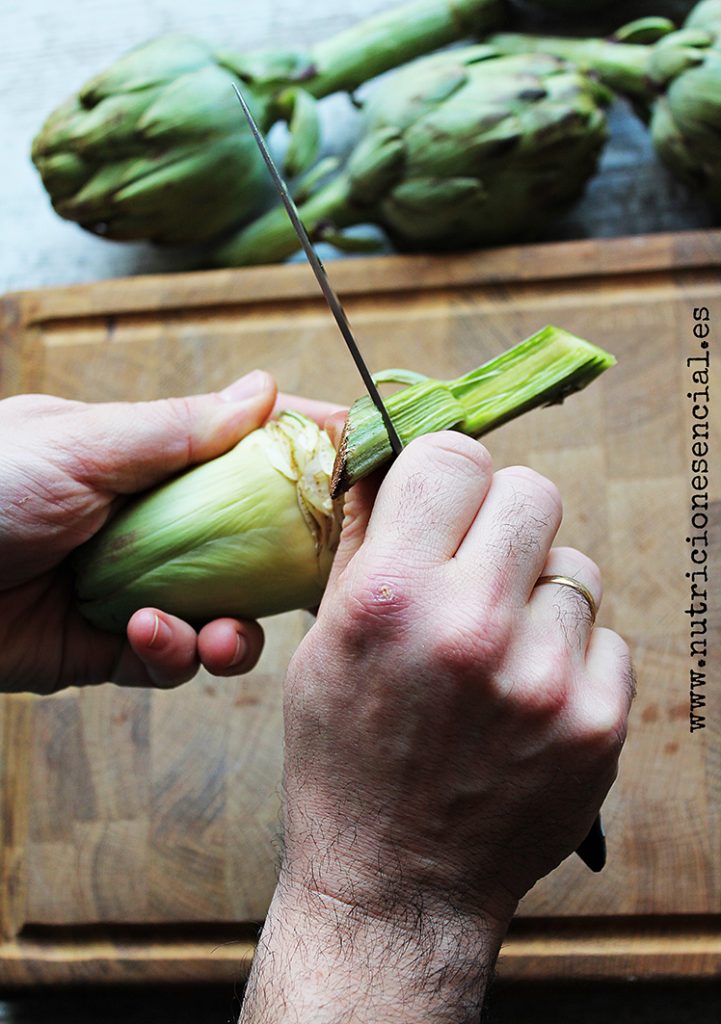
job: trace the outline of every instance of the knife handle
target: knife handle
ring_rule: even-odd
[[[605,834],[600,813],[599,812],[586,837],[575,851],[591,871],[600,872],[605,865],[607,852]]]

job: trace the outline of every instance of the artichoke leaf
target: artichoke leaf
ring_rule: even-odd
[[[284,159],[284,171],[292,177],[308,169],[317,158],[321,140],[318,104],[315,98],[301,88],[294,88],[282,97],[283,106],[290,105],[291,111],[288,123],[289,131],[289,142]]]
[[[189,36],[174,33],[161,36],[134,48],[119,58],[109,67],[88,81],[78,93],[81,105],[90,107],[110,96],[156,89],[173,81],[176,76],[186,74],[205,66],[213,53],[207,45]]]

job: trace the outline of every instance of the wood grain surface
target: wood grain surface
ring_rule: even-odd
[[[692,333],[694,307],[709,306],[716,350],[721,322],[721,232],[710,232],[512,248],[444,259],[392,257],[332,264],[332,273],[371,369],[402,365],[437,376],[453,376],[479,364],[551,321],[614,351],[619,364],[582,394],[505,426],[486,439],[498,467],[523,461],[555,479],[563,493],[566,512],[559,540],[586,550],[603,568],[606,590],[598,622],[619,630],[631,644],[638,674],[638,693],[620,775],[604,809],[610,861],[599,876],[572,857],[525,898],[499,964],[503,977],[710,976],[721,969],[721,718],[719,705],[721,486],[713,477],[710,510],[711,568],[716,584],[708,618],[709,646],[706,729],[689,733],[687,543],[691,453],[687,358],[699,351]],[[240,679],[215,680],[203,673],[178,691],[153,693],[103,686],[44,698],[11,697],[0,700],[2,833],[0,840],[0,984],[80,980],[216,979],[239,976],[251,957],[254,923],[261,921],[273,889],[278,845],[279,774],[282,760],[280,703],[284,668],[309,621],[303,612],[267,620],[267,648],[256,671]],[[0,308],[0,375],[3,395],[39,390],[88,401],[144,399],[216,388],[257,365],[274,372],[283,390],[346,402],[359,394],[358,380],[306,266],[296,265],[123,280],[5,297]],[[712,403],[714,451],[721,451],[720,402]]]

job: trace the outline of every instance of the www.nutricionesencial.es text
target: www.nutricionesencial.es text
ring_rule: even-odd
[[[692,733],[705,727],[706,684],[709,667],[708,619],[710,586],[709,541],[709,480],[712,461],[710,423],[711,379],[710,343],[712,330],[709,307],[700,306],[693,309],[692,338],[692,349],[686,360],[688,389],[687,398],[690,404],[690,435],[688,439],[690,459],[688,520],[686,542],[688,546],[689,567],[685,574],[688,584],[689,603],[685,610],[689,623],[689,725]]]

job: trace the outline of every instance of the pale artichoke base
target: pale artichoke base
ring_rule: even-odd
[[[330,500],[329,485],[335,453],[328,436],[314,423],[299,414],[289,411],[247,436],[228,453],[192,469],[138,498],[75,554],[76,596],[83,616],[105,631],[123,631],[133,613],[144,606],[156,607],[196,624],[224,616],[251,619],[318,605],[323,593],[340,533],[340,506]]]

